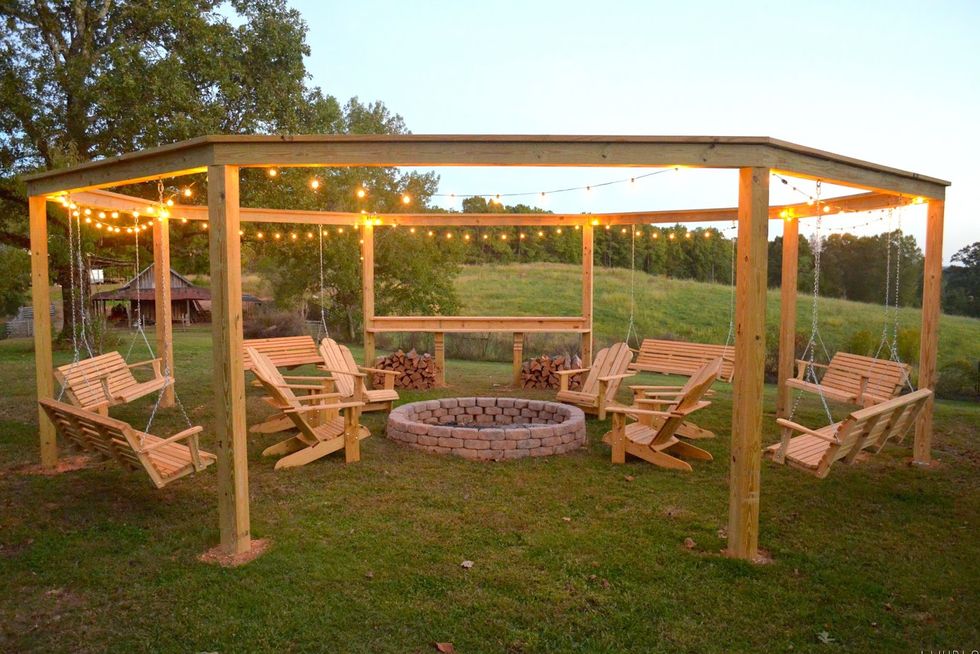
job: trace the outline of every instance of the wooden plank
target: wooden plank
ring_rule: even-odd
[[[370,367],[374,365],[375,357],[375,342],[372,330],[375,316],[374,253],[374,227],[366,223],[361,230],[361,262],[363,323],[364,365]]]
[[[516,331],[513,335],[513,350],[512,383],[515,388],[520,388],[521,384],[521,371],[523,363],[523,353],[525,334]]]
[[[732,443],[731,453],[728,552],[733,557],[754,561],[758,552],[759,499],[765,344],[765,326],[767,275],[767,219],[769,192],[769,171],[764,168],[742,168],[739,174],[739,219],[737,257],[735,336],[735,374],[733,386]]]
[[[29,201],[29,219],[31,251],[33,326],[34,350],[36,377],[36,391],[38,399],[52,399],[54,395],[54,380],[52,374],[52,341],[50,307],[50,293],[47,218],[46,202],[44,197],[30,196]],[[57,465],[58,450],[54,425],[39,405],[39,438],[41,466],[51,470]]]
[[[919,388],[935,390],[938,374],[937,363],[939,322],[941,313],[942,275],[942,255],[944,220],[944,201],[933,201],[928,204],[927,215],[927,226],[924,257],[923,287],[920,340],[919,371]],[[913,461],[919,465],[929,465],[931,461],[931,446],[933,431],[932,421],[934,398],[930,397],[926,402],[916,427],[913,449]]]
[[[792,391],[784,382],[795,375],[795,351],[797,300],[799,233],[797,219],[790,218],[783,221],[783,229],[780,310],[780,336],[777,369],[777,416],[785,418],[791,413]]]
[[[372,320],[372,326],[368,331],[375,333],[388,332],[452,332],[456,333],[479,332],[588,332],[587,320],[582,317],[524,317],[502,316],[375,316]]]
[[[434,332],[434,355],[436,367],[436,385],[441,387],[446,385],[445,370],[445,343],[444,338],[445,336],[443,332]]]
[[[591,366],[592,360],[593,336],[592,332],[594,311],[593,307],[594,291],[594,230],[591,223],[585,223],[582,228],[582,303],[581,314],[585,322],[586,331],[581,334],[581,352],[582,366],[587,367]]]
[[[176,377],[173,353],[171,292],[169,220],[157,220],[153,224],[154,281],[155,287],[155,326],[157,355],[161,360],[161,367],[165,376]],[[169,383],[164,390],[160,402],[161,407],[174,407],[174,385]]]
[[[248,552],[251,547],[248,483],[242,317],[241,260],[239,229],[239,169],[231,166],[208,166],[208,200],[211,228],[209,232],[212,299],[212,316],[214,367],[213,372],[219,515],[222,549],[233,554]]]

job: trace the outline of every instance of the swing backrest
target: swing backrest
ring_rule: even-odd
[[[625,374],[632,359],[632,352],[627,343],[621,342],[600,350],[597,354],[580,391],[585,394],[598,396],[599,391],[599,380],[603,377]],[[606,401],[612,401],[615,397],[622,379],[617,379],[608,383],[606,391]]]
[[[861,450],[869,448],[879,450],[888,439],[901,440],[913,425],[932,395],[932,390],[922,389],[909,394],[856,411],[840,422],[835,434],[837,442],[829,448],[818,466],[817,472],[818,476],[835,461],[842,459],[852,460]]]
[[[863,379],[868,379],[862,394],[884,399],[888,399],[897,396],[901,391],[907,380],[911,369],[909,365],[889,360],[880,359],[844,352],[837,352],[832,358],[821,380],[819,385],[855,395],[862,395],[861,390]]]
[[[300,403],[293,392],[286,384],[285,380],[271,359],[257,349],[246,346],[245,351],[249,356],[252,371],[270,394],[276,403],[284,408],[289,407],[298,408]]]
[[[361,371],[348,348],[328,337],[321,340],[319,351],[322,364],[330,371],[346,371],[357,374]],[[355,384],[360,382],[355,376],[333,372],[332,376],[336,391],[346,398],[355,395]]]
[[[630,369],[648,372],[689,376],[696,373],[707,363],[718,357],[722,357],[722,364],[718,375],[720,379],[728,383],[732,383],[734,372],[734,346],[726,345],[655,339],[643,339],[637,354],[636,361],[630,365]]]
[[[262,353],[272,362],[275,367],[291,368],[303,365],[320,363],[320,356],[315,341],[308,335],[284,337],[253,339],[243,341],[244,352],[243,363],[246,371],[252,370],[253,365],[252,360],[248,353],[248,348],[252,348]]]
[[[120,353],[115,350],[107,353],[61,366],[55,369],[55,376],[58,382],[64,386],[66,394],[74,405],[84,408],[91,408],[102,404],[111,405],[116,403],[112,398],[123,394],[132,387],[139,384]],[[106,384],[110,394],[106,396]]]

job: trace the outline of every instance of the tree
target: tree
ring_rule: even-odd
[[[0,243],[27,248],[26,194],[18,176],[31,171],[55,168],[210,133],[290,132],[312,123],[329,124],[342,118],[336,100],[307,85],[304,57],[310,53],[305,41],[306,27],[297,11],[288,8],[284,0],[162,0],[155,2],[100,0],[0,0],[0,119]],[[55,281],[68,288],[68,258],[63,239],[52,238],[51,253]],[[73,293],[66,292],[66,333],[71,329]],[[49,215],[53,237],[65,230],[64,219]]]
[[[0,316],[6,316],[14,313],[27,301],[27,294],[30,284],[30,260],[27,251],[20,249],[0,244]]]
[[[944,294],[943,301],[944,309],[949,313],[954,313],[976,317],[980,317],[980,242],[974,242],[955,253],[952,258],[953,264],[944,270]]]

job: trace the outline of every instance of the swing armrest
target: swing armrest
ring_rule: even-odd
[[[195,426],[184,430],[174,435],[142,448],[141,453],[147,453],[186,438],[195,436],[203,431],[203,426]]]
[[[837,443],[838,441],[836,437],[826,435],[794,422],[779,417],[776,422],[779,425],[787,429],[799,432],[808,435],[813,436],[825,441],[832,443]]]
[[[817,363],[816,362],[810,363],[808,360],[796,359],[797,367],[797,373],[796,378],[802,380],[804,379],[806,369],[809,365],[816,368],[829,369],[828,365]]]
[[[306,413],[307,412],[329,410],[340,410],[348,408],[362,407],[366,404],[363,402],[343,402],[341,403],[325,404],[300,407],[294,407],[283,410],[283,413],[290,414]]]
[[[133,369],[131,368],[143,367],[149,365],[153,365],[154,369],[158,368],[160,363],[161,363],[162,359],[158,357],[144,361],[128,364],[126,364],[128,368]]]

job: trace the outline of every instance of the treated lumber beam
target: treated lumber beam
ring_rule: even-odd
[[[174,365],[174,357],[172,335],[172,322],[169,221],[155,220],[153,224],[152,232],[153,236],[155,311],[155,330],[157,350],[157,356],[161,358],[162,369],[173,378],[176,377]],[[168,384],[162,391],[159,406],[167,408],[175,405],[174,384]]]
[[[232,166],[209,166],[208,171],[208,202],[211,226],[209,232],[212,299],[213,369],[214,402],[220,539],[221,548],[232,555],[248,552],[251,548],[248,483],[244,370],[243,365],[243,330],[239,220],[239,169]]]
[[[796,331],[799,235],[798,220],[788,218],[783,225],[780,314],[780,335],[777,370],[777,417],[788,418],[791,411],[792,392],[785,382],[794,375]]]
[[[927,388],[935,391],[938,374],[937,366],[939,322],[941,315],[942,273],[942,254],[944,219],[944,201],[931,201],[928,206],[926,239],[924,253],[923,287],[920,338],[919,373],[919,389]],[[933,431],[933,414],[934,398],[929,398],[917,423],[913,447],[913,461],[920,465],[929,465],[931,461],[931,446]]]
[[[363,357],[365,366],[370,367],[374,365],[375,357],[375,335],[371,330],[375,315],[374,253],[374,228],[370,225],[365,225],[361,232],[362,305],[364,326],[363,333],[364,352]]]
[[[52,331],[50,311],[50,291],[47,216],[46,198],[33,196],[29,200],[29,222],[31,251],[33,330],[37,399],[50,399],[54,398],[54,385],[52,355]],[[58,457],[58,449],[54,425],[38,404],[40,454],[41,464],[44,469],[56,468]]]
[[[584,332],[588,330],[587,321],[585,317],[519,317],[497,316],[375,316],[370,329],[372,333],[393,332],[465,333],[470,332],[519,332],[523,333],[536,332]]]
[[[737,258],[735,331],[735,366],[733,387],[732,436],[730,467],[730,492],[728,538],[729,556],[752,561],[758,556],[758,541],[765,340],[765,323],[767,280],[767,217],[769,190],[769,171],[764,168],[742,168],[739,175],[739,216]]]
[[[589,223],[582,226],[582,303],[581,314],[586,321],[588,331],[584,331],[581,336],[581,356],[583,368],[591,366],[592,362],[593,336],[592,332],[594,311],[593,307],[594,293],[594,227]]]

